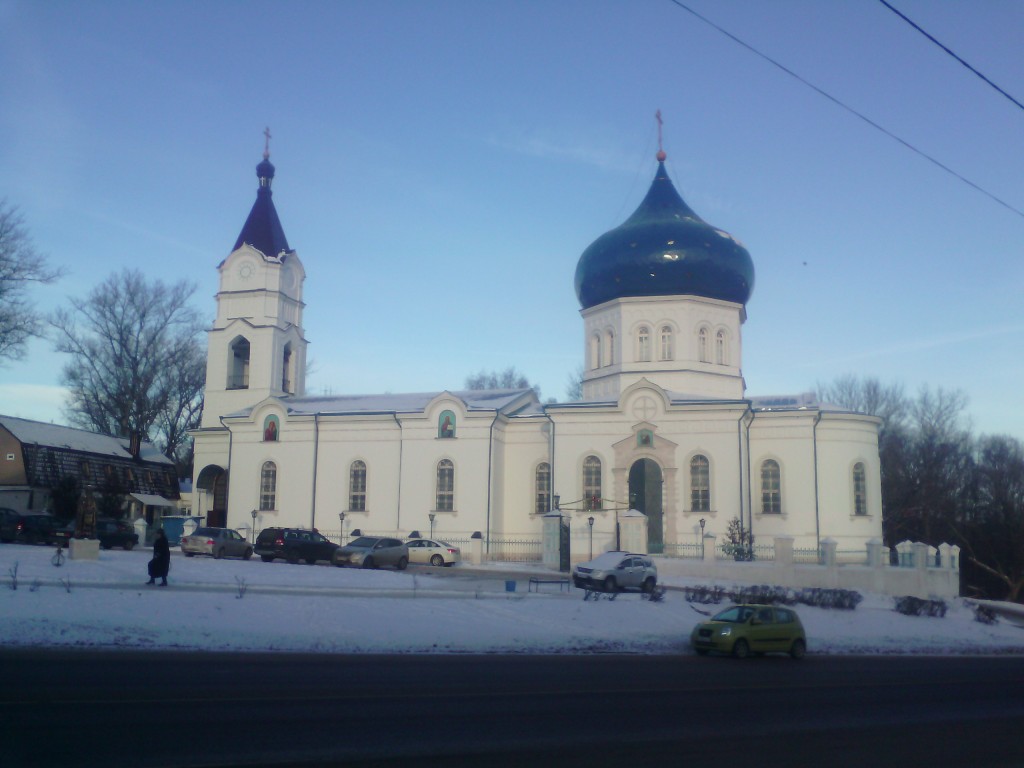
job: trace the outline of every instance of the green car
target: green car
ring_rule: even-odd
[[[787,653],[795,659],[802,658],[806,651],[806,635],[800,619],[792,609],[769,605],[735,605],[696,625],[691,634],[691,643],[698,654],[704,655],[711,651],[731,654],[738,658],[744,658],[753,653],[757,654],[775,652]]]

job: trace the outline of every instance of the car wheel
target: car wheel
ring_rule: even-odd
[[[315,565],[316,561],[316,558],[305,558],[305,560],[306,564],[311,565]]]
[[[221,548],[214,551],[214,559],[222,559],[224,556],[224,548]]]
[[[243,554],[243,559],[248,561],[252,558],[253,552],[252,548],[247,548]]]
[[[733,654],[736,658],[741,659],[747,658],[750,653],[749,645],[746,640],[741,638],[736,641],[733,647]]]
[[[649,577],[645,579],[642,585],[642,591],[646,594],[651,594],[654,590],[656,585],[656,581],[653,577]]]
[[[271,561],[275,558],[271,555],[261,555],[261,560],[266,563],[273,562]]]
[[[285,557],[286,561],[290,564],[297,564],[299,560],[298,553],[294,551],[287,552]]]
[[[134,545],[134,542],[129,541],[124,543],[123,547],[125,551],[129,551],[133,549]]]
[[[397,563],[397,570],[401,571],[405,570],[408,564],[408,559],[405,557],[401,557]]]
[[[790,654],[793,659],[802,659],[806,652],[806,643],[801,639],[797,639],[793,643],[790,649]]]
[[[191,552],[186,552],[184,553],[186,557],[194,557],[195,553]]]
[[[617,591],[617,584],[615,578],[611,576],[607,576],[603,583],[603,591],[611,593]]]
[[[366,557],[362,564],[362,568],[367,569],[371,569],[375,568],[375,564],[372,557]]]
[[[444,559],[441,555],[435,553],[430,559],[430,563],[432,566],[439,567],[443,566],[445,564]]]

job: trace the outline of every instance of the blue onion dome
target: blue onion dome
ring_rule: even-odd
[[[575,272],[575,289],[582,308],[586,309],[618,298],[679,295],[692,295],[746,304],[752,292],[754,281],[754,266],[748,251],[731,235],[706,223],[683,200],[669,178],[664,165],[665,153],[659,151],[657,173],[646,196],[638,208],[623,224],[599,237],[581,255]]]
[[[270,161],[265,153],[263,160],[257,165],[256,170],[257,175],[260,180],[260,187],[269,187],[274,177],[275,169],[274,165]]]

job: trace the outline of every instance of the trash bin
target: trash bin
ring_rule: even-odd
[[[505,586],[506,592],[516,592],[516,580],[505,580]]]

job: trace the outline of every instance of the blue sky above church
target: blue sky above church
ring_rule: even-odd
[[[289,245],[299,253],[307,271],[305,327],[315,368],[307,383],[309,393],[351,394],[459,389],[470,373],[514,365],[558,400],[585,353],[573,276],[582,251],[637,210],[657,169],[655,110],[661,109],[669,178],[699,217],[736,238],[750,253],[757,275],[743,332],[743,370],[751,396],[799,392],[847,373],[965,390],[977,430],[1024,435],[1016,391],[1024,373],[1024,319],[1018,302],[1024,282],[1024,220],[827,101],[668,1],[442,2],[152,4],[1,1],[0,6],[0,197],[20,206],[40,250],[69,271],[64,281],[34,293],[51,310],[126,266],[169,281],[184,277],[197,281],[196,307],[213,319],[218,263],[228,255],[253,205],[266,125],[272,129],[273,200]],[[692,0],[694,9],[1019,209],[1024,207],[1023,113],[884,8],[872,2]],[[971,4],[902,0],[897,7],[1011,93],[1024,79],[1024,7],[1010,0]],[[59,420],[54,394],[63,360],[40,340],[25,359],[0,369],[0,412]]]

